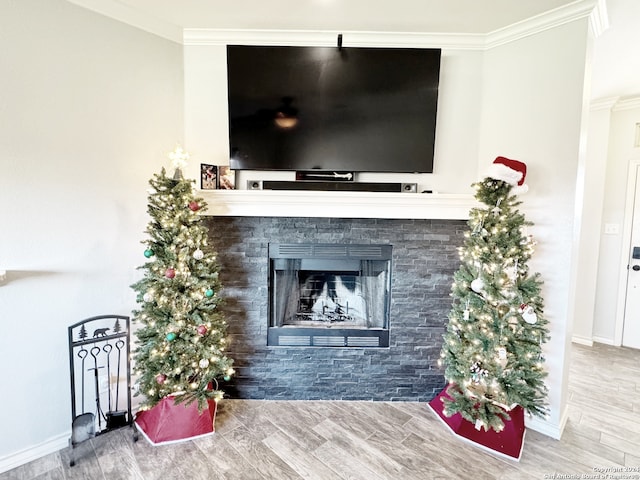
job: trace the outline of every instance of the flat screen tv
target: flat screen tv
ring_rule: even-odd
[[[227,51],[229,134],[230,164],[232,169],[241,170],[347,171],[358,172],[433,172],[434,147],[441,49],[265,46],[241,46],[229,45]]]

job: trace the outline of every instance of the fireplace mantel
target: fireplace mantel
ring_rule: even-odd
[[[469,210],[479,205],[472,194],[391,193],[387,192],[313,191],[238,190],[201,190],[196,193],[207,202],[208,207],[204,214],[210,216],[273,217],[319,217],[342,218],[386,218],[409,219],[441,219],[468,220]]]

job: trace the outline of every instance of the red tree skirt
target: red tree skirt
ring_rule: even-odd
[[[491,429],[487,430],[483,429],[477,430],[473,424],[462,417],[460,412],[448,417],[443,414],[444,407],[442,397],[451,398],[447,395],[446,388],[429,402],[429,406],[454,434],[464,440],[489,451],[491,453],[520,461],[525,436],[524,413],[523,407],[517,406],[508,412],[511,419],[505,422],[505,427],[500,433]]]
[[[214,430],[215,415],[217,406],[215,401],[209,400],[207,409],[199,412],[197,401],[185,406],[185,403],[175,404],[175,397],[170,396],[164,398],[151,409],[138,412],[134,423],[151,444],[158,445],[172,443],[189,440],[194,438],[212,434]]]

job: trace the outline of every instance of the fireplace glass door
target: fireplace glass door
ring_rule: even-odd
[[[314,346],[388,346],[388,339],[391,281],[391,245],[273,244],[269,247],[270,257],[270,319],[269,344],[286,345],[298,344]]]

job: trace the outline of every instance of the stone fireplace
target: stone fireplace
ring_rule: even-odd
[[[369,244],[330,244],[300,243],[288,244],[270,243],[268,247],[270,267],[269,272],[269,325],[267,345],[276,346],[359,347],[389,347],[389,313],[390,307],[392,246]]]
[[[451,301],[450,292],[453,275],[459,264],[458,247],[462,245],[466,222],[462,220],[388,219],[354,218],[215,216],[205,218],[209,229],[209,242],[217,252],[225,303],[222,310],[228,323],[230,338],[228,353],[235,361],[236,376],[223,387],[230,397],[257,399],[315,399],[428,401],[444,387],[443,371],[437,364]],[[299,290],[278,306],[270,296],[271,288],[284,289],[292,286]],[[368,306],[357,299],[362,291],[375,288],[383,306]],[[272,337],[272,330],[298,330],[294,338]],[[382,256],[368,265],[356,257],[373,252]],[[330,263],[317,262],[316,249],[322,258]],[[363,287],[361,273],[370,278]],[[375,332],[373,338],[362,332]]]

